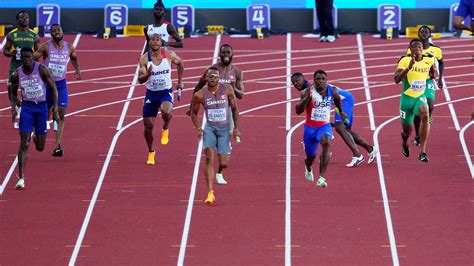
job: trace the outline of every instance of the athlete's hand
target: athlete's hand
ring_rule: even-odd
[[[441,77],[437,80],[437,84],[439,89],[443,89],[443,81]]]
[[[150,66],[147,66],[147,72],[146,75],[148,79],[152,74],[153,74],[152,69],[154,67]]]
[[[240,131],[236,128],[234,128],[233,132],[233,136],[237,143],[240,143],[240,135],[241,137]]]
[[[53,119],[54,121],[58,121],[59,119],[58,108],[59,107],[55,106],[53,108]]]
[[[78,69],[76,69],[74,74],[76,78],[76,80],[81,80],[82,79],[80,70]]]
[[[411,60],[408,67],[408,70],[412,70],[411,69],[415,63],[416,62],[416,58],[415,54],[412,54]]]
[[[191,109],[188,109],[186,112],[187,117],[188,116],[191,116]]]
[[[342,112],[340,115],[343,120],[346,121],[344,120],[348,119],[348,117],[346,113]]]
[[[203,129],[200,127],[196,129],[196,131],[198,139],[201,139],[203,135]]]

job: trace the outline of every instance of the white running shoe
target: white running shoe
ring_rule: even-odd
[[[321,176],[320,176],[317,182],[317,186],[319,187],[323,187],[324,188],[328,186],[328,185],[325,178]]]
[[[25,187],[25,183],[24,178],[19,178],[19,179],[15,187],[17,190],[24,189]]]
[[[218,184],[222,185],[226,185],[227,183],[227,182],[224,178],[222,174],[223,173],[216,173],[216,180]]]
[[[46,123],[47,127],[46,125],[48,131],[49,130],[51,129],[50,123],[48,122],[47,122]]]
[[[355,167],[362,163],[365,159],[363,155],[362,154],[358,157],[352,157],[352,161],[350,163],[346,164],[346,167]]]
[[[327,42],[327,36],[320,36],[320,42]]]
[[[330,43],[335,42],[336,38],[334,35],[330,35],[328,36],[327,37],[327,42],[332,42]]]
[[[314,180],[314,176],[311,168],[311,171],[308,171],[307,169],[305,165],[305,177],[308,181],[313,182]]]
[[[16,130],[17,129],[19,128],[19,123],[17,122],[15,122],[13,126]]]
[[[371,164],[375,159],[378,152],[378,150],[374,145],[373,150],[373,151],[369,153],[369,155],[368,164]]]

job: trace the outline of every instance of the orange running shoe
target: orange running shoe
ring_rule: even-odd
[[[214,191],[209,191],[206,199],[205,202],[206,205],[210,205],[213,204],[214,200],[215,201]]]
[[[154,165],[155,163],[155,153],[157,152],[153,151],[148,153],[147,165]]]
[[[169,129],[162,129],[161,144],[164,145],[168,144],[169,140]]]

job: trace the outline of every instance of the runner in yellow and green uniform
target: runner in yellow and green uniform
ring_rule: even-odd
[[[12,91],[11,77],[12,73],[21,65],[20,56],[20,52],[21,48],[28,47],[33,49],[34,51],[38,49],[39,45],[39,37],[34,31],[29,28],[29,14],[24,11],[19,11],[16,16],[17,23],[17,27],[7,34],[6,41],[4,49],[4,55],[7,57],[12,57],[9,70],[7,87],[8,91],[9,100],[12,101],[11,96],[12,98],[11,89]]]
[[[428,26],[424,25],[419,28],[418,33],[418,38],[422,41],[423,47],[423,55],[426,56],[435,58],[438,62],[439,76],[438,83],[437,81],[438,88],[443,89],[443,72],[444,66],[442,52],[441,48],[429,42],[431,35],[431,30]],[[430,72],[430,77],[427,81],[427,86],[425,92],[425,96],[427,100],[429,108],[429,113],[430,125],[432,122],[432,114],[434,109],[434,105],[436,84],[434,80],[435,73]],[[421,143],[419,135],[420,122],[420,118],[415,115],[414,124],[416,134],[415,138],[413,142],[416,146],[420,146]],[[407,51],[407,56],[411,55],[410,48]]]
[[[401,134],[403,142],[402,145],[402,152],[405,157],[409,157],[409,149],[407,142],[412,130],[413,121],[416,114],[420,116],[422,124],[420,129],[421,141],[421,151],[418,157],[422,162],[429,162],[426,152],[426,146],[430,128],[429,121],[429,112],[426,98],[424,95],[426,88],[426,81],[429,77],[429,72],[435,70],[434,59],[431,57],[422,56],[422,42],[418,39],[413,39],[410,43],[410,48],[412,56],[403,56],[398,63],[397,71],[395,73],[394,80],[397,84],[402,82],[402,92],[400,102],[400,116],[403,130]]]

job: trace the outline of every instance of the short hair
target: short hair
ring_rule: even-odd
[[[316,77],[317,74],[322,74],[326,76],[327,78],[327,73],[323,70],[318,70],[314,72],[313,77]]]
[[[233,50],[233,49],[231,45],[227,44],[223,44],[223,46],[222,44],[219,51],[223,50],[222,49],[222,48],[227,47],[231,49],[232,52]]]
[[[21,54],[28,52],[32,53],[33,55],[33,49],[29,47],[25,47],[21,48]]]
[[[412,39],[409,44],[409,47],[411,47],[413,43],[418,42],[422,43],[422,41],[420,39],[416,38],[414,39]]]
[[[158,1],[154,4],[154,8],[159,7],[163,7],[161,8],[165,9],[165,7],[162,1],[163,0],[156,0]]]
[[[420,33],[420,31],[424,28],[426,28],[429,32],[431,36],[432,31],[431,28],[426,25],[422,25],[418,30],[418,33]]]
[[[207,71],[211,70],[215,70],[219,72],[220,72],[218,68],[216,66],[212,66],[208,68]]]
[[[293,77],[304,77],[304,75],[300,72],[296,72],[291,75],[291,79],[293,79]]]
[[[20,10],[16,15],[16,20],[20,20],[19,19],[20,14],[24,13],[29,14],[24,10]]]
[[[60,27],[61,28],[60,24],[56,23],[55,23],[51,25],[50,28],[51,29],[54,27]]]

